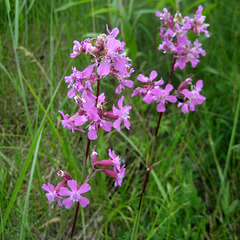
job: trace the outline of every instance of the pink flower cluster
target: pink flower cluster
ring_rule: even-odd
[[[174,67],[174,71],[178,66],[181,70],[185,68],[187,62],[190,62],[193,68],[196,67],[199,61],[200,54],[205,57],[206,53],[201,47],[203,45],[199,43],[197,38],[193,43],[188,39],[188,32],[192,31],[196,34],[200,35],[201,32],[203,32],[207,38],[209,35],[207,29],[210,24],[204,23],[206,17],[202,15],[203,6],[199,5],[198,9],[194,18],[184,17],[184,19],[178,11],[174,17],[170,14],[166,8],[163,9],[163,13],[159,12],[160,11],[156,12],[156,16],[162,20],[160,31],[160,35],[163,39],[163,42],[159,45],[158,50],[163,50],[165,54],[167,52],[171,52],[176,60]]]
[[[97,139],[97,131],[101,128],[105,131],[109,132],[113,126],[118,131],[120,131],[120,125],[123,121],[125,127],[130,130],[129,113],[131,106],[123,106],[124,95],[118,101],[119,110],[113,104],[112,112],[106,112],[105,110],[106,102],[104,93],[102,93],[98,96],[99,92],[95,97],[92,85],[96,83],[100,84],[100,83],[104,77],[111,76],[118,80],[119,85],[116,89],[116,93],[121,93],[122,89],[126,86],[131,88],[133,85],[133,81],[127,79],[134,70],[130,68],[130,59],[126,57],[126,53],[124,51],[124,43],[116,39],[119,32],[119,30],[115,27],[111,33],[107,27],[108,35],[102,34],[99,37],[91,39],[87,39],[80,43],[78,41],[74,41],[73,53],[69,54],[72,59],[84,52],[93,56],[93,63],[81,72],[74,67],[72,75],[64,77],[69,89],[68,96],[70,99],[74,98],[79,108],[77,112],[71,117],[67,114],[65,114],[61,111],[59,111],[63,116],[62,125],[69,128],[74,132],[75,130],[82,131],[79,127],[88,122],[87,129],[88,127],[88,137],[91,141]],[[113,123],[108,120],[114,120]]]
[[[80,43],[78,41],[74,41],[73,53],[69,54],[72,59],[84,52],[93,56],[95,58],[92,60],[94,64],[85,69],[82,73],[73,68],[73,73],[69,76],[65,78],[66,82],[69,82],[69,87],[73,88],[68,95],[72,98],[77,92],[82,92],[86,90],[92,91],[91,84],[96,82],[98,78],[96,74],[92,72],[95,66],[97,69],[97,73],[100,77],[102,79],[107,76],[112,76],[119,82],[119,86],[116,89],[116,93],[120,94],[125,86],[131,88],[133,85],[133,81],[127,79],[134,71],[131,67],[130,61],[132,60],[126,57],[124,50],[125,43],[118,40],[116,38],[119,33],[118,28],[114,28],[111,33],[106,24],[107,31],[109,35],[102,34],[96,38],[90,39],[89,38]]]
[[[100,127],[107,132],[111,131],[112,126],[118,131],[120,131],[120,125],[123,121],[126,128],[129,130],[131,125],[128,119],[130,118],[129,113],[131,106],[123,106],[124,95],[118,101],[119,110],[113,104],[112,112],[105,112],[105,97],[104,93],[101,93],[98,98],[90,93],[85,92],[80,99],[79,95],[76,99],[77,104],[78,102],[79,110],[74,115],[69,118],[68,114],[65,115],[62,111],[58,111],[63,115],[62,126],[70,128],[68,129],[83,131],[83,130],[75,127],[81,126],[87,122],[90,122],[87,126],[88,130],[88,137],[91,141],[97,139],[97,133]],[[113,124],[105,119],[114,120]],[[97,99],[97,104],[95,107],[95,102]]]
[[[109,159],[105,160],[98,161],[97,152],[93,151],[91,155],[91,161],[94,169],[96,170],[96,169],[101,171],[113,178],[116,178],[116,181],[114,185],[115,187],[119,185],[120,187],[125,174],[125,166],[124,164],[121,168],[121,160],[119,156],[117,156],[113,150],[109,149]],[[113,170],[108,168],[105,167],[113,167]]]
[[[166,108],[165,109],[165,104],[169,102],[174,103],[178,100],[177,99],[174,95],[170,95],[171,90],[172,92],[173,87],[171,84],[167,84],[165,88],[166,89],[164,89],[158,86],[165,84],[162,78],[154,83],[153,80],[157,77],[157,73],[156,71],[152,71],[149,78],[141,74],[136,78],[141,82],[147,83],[149,85],[140,86],[142,87],[137,87],[134,91],[132,95],[132,97],[139,93],[140,95],[147,104],[152,104],[150,103],[156,102],[158,103],[157,107],[157,111],[160,112],[165,112]]]
[[[192,85],[192,79],[188,78],[183,82],[179,86],[177,90],[171,96],[170,93],[174,88],[172,84],[167,84],[164,89],[159,86],[165,84],[162,78],[159,80],[154,82],[153,80],[157,77],[157,71],[152,71],[149,78],[141,74],[138,75],[137,79],[141,82],[147,83],[148,84],[136,88],[132,93],[132,97],[138,94],[142,97],[144,102],[148,104],[155,102],[157,102],[157,112],[165,112],[166,108],[165,105],[170,102],[170,103],[174,103],[178,100],[178,108],[182,106],[182,113],[188,113],[188,108],[189,106],[191,111],[195,111],[195,105],[200,105],[207,99],[203,96],[199,94],[202,89],[203,85],[203,80],[197,80],[196,86]],[[191,91],[187,90],[188,85],[191,85]]]
[[[206,99],[207,98],[201,95],[200,94],[200,90],[201,92],[203,86],[203,82],[202,80],[198,80],[196,83],[196,86],[192,85],[192,80],[191,78],[187,78],[183,83],[179,85],[178,90],[174,93],[176,96],[179,102],[177,106],[179,107],[183,107],[181,109],[183,113],[188,113],[189,111],[189,107],[191,111],[195,111],[195,106],[197,105],[201,105]],[[189,84],[191,85],[191,90],[190,92],[187,88],[188,83]]]
[[[72,179],[71,175],[67,172],[58,169],[57,173],[63,180],[55,187],[50,183],[42,185],[42,189],[48,192],[45,194],[48,200],[52,202],[52,201],[56,200],[59,206],[64,206],[68,209],[71,208],[74,202],[78,202],[82,207],[86,207],[89,203],[89,200],[81,195],[91,190],[90,184],[86,183],[90,180],[92,175],[86,179],[84,183],[79,187],[77,181]],[[105,160],[98,160],[97,152],[94,149],[91,155],[91,162],[93,167],[93,171],[101,171],[111,177],[116,179],[114,186],[121,186],[125,173],[125,165],[121,166],[121,160],[119,156],[117,156],[113,150],[109,149],[108,151],[109,159]],[[108,167],[113,167],[113,169],[109,169]],[[69,188],[64,187],[67,185]],[[63,197],[69,197],[64,199]]]
[[[46,196],[49,201],[53,201],[56,200],[59,206],[66,206],[64,207],[68,209],[72,206],[74,202],[79,202],[82,207],[86,207],[89,203],[89,200],[85,197],[82,196],[82,194],[88,192],[91,188],[88,183],[84,183],[79,188],[77,181],[72,179],[72,178],[69,173],[59,170],[58,169],[57,173],[63,180],[58,184],[56,188],[51,184],[49,182],[46,186],[46,184],[43,184],[42,189],[46,191]],[[67,184],[70,189],[70,190],[64,186],[66,186]],[[65,197],[69,197],[67,198],[63,199],[64,196]],[[62,199],[62,202],[59,200]]]

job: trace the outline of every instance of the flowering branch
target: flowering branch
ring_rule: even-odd
[[[141,74],[140,73],[137,79],[141,82],[147,83],[148,84],[136,88],[133,92],[132,97],[138,94],[143,97],[143,101],[149,104],[157,101],[157,110],[159,113],[159,117],[153,141],[152,142],[151,152],[149,157],[146,162],[146,175],[141,194],[133,228],[131,239],[135,238],[138,228],[138,224],[140,215],[143,196],[145,192],[150,171],[161,162],[158,162],[151,165],[151,162],[160,125],[163,113],[167,110],[165,106],[169,103],[174,103],[178,101],[178,108],[182,106],[182,113],[188,113],[188,105],[191,111],[195,111],[195,105],[201,105],[206,98],[199,93],[203,86],[202,80],[197,81],[196,86],[192,85],[192,80],[190,77],[181,83],[172,96],[170,93],[174,88],[171,84],[174,71],[179,67],[181,70],[185,68],[187,62],[191,63],[192,67],[196,67],[199,61],[198,59],[200,54],[204,57],[206,55],[205,51],[201,48],[201,44],[196,39],[193,45],[186,35],[190,30],[199,35],[203,31],[206,37],[210,37],[206,28],[210,25],[204,23],[205,17],[201,15],[203,9],[200,5],[193,20],[188,17],[182,18],[181,14],[177,12],[174,18],[168,11],[166,8],[163,9],[164,13],[158,12],[155,15],[162,20],[160,32],[160,36],[165,40],[159,45],[158,50],[164,50],[164,53],[170,52],[173,56],[173,63],[168,83],[163,90],[160,86],[164,84],[163,78],[155,82],[152,81],[157,77],[157,71],[151,71],[149,78]],[[188,85],[191,85],[191,91],[187,90]]]

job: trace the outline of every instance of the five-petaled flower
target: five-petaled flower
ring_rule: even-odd
[[[113,104],[113,114],[116,116],[118,116],[118,119],[114,121],[113,126],[117,131],[120,131],[120,125],[123,120],[125,126],[129,131],[131,125],[128,119],[130,118],[129,113],[129,111],[133,108],[130,106],[124,106],[123,108],[123,104],[124,96],[123,96],[119,99],[118,103],[119,109],[117,109]]]
[[[73,203],[75,202],[79,202],[82,207],[86,207],[89,203],[89,201],[86,197],[82,197],[81,194],[88,192],[91,188],[89,184],[85,183],[79,187],[77,181],[75,180],[70,180],[68,181],[67,182],[68,186],[71,190],[71,191],[68,189],[64,187],[60,188],[59,195],[62,196],[69,196],[69,198],[67,198],[62,201],[62,205],[64,205],[67,209],[71,208]]]
[[[54,199],[56,200],[59,206],[62,206],[62,204],[59,199],[60,198],[62,197],[59,197],[53,185],[49,183],[47,185],[45,184],[42,185],[42,189],[46,191],[47,193],[45,194],[49,202],[50,201],[54,201]]]

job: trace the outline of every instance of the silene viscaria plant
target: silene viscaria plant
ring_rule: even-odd
[[[88,143],[87,144],[81,180],[76,180],[67,172],[59,169],[55,172],[62,179],[55,187],[51,183],[43,184],[42,188],[46,191],[46,197],[51,202],[56,200],[59,206],[63,206],[68,209],[72,207],[76,201],[77,207],[71,233],[72,238],[76,223],[79,205],[84,208],[88,206],[90,202],[87,197],[88,193],[91,189],[89,182],[96,172],[102,172],[115,180],[114,187],[121,186],[125,173],[125,165],[122,165],[120,157],[112,149],[108,149],[108,158],[99,160],[97,152],[94,147],[90,156],[92,167],[91,173],[84,179],[84,175],[86,167],[86,163],[89,156],[90,147],[90,143],[98,138],[98,132],[100,128],[109,133],[113,128],[121,132],[121,126],[130,130],[131,126],[129,112],[133,107],[124,105],[124,95],[118,98],[118,106],[108,106],[104,92],[100,92],[100,83],[107,77],[112,77],[116,79],[118,83],[115,93],[119,96],[125,88],[132,88],[134,83],[133,81],[129,79],[134,71],[131,67],[131,59],[128,58],[124,49],[125,43],[117,39],[119,32],[118,27],[110,31],[107,24],[106,29],[109,34],[102,34],[95,38],[88,38],[81,42],[74,41],[73,51],[70,55],[70,58],[75,58],[83,53],[91,55],[92,59],[90,65],[82,71],[77,70],[75,66],[72,69],[72,74],[65,77],[65,81],[68,85],[69,90],[67,94],[70,99],[74,99],[78,109],[72,116],[64,113],[61,109],[59,112],[62,116],[62,126],[70,129],[73,133],[78,131],[83,134],[87,132]],[[194,18],[187,17],[182,17],[180,12],[177,12],[174,17],[165,7],[162,12],[156,12],[156,16],[160,19],[161,23],[159,36],[163,39],[159,45],[158,50],[173,55],[172,71],[167,81],[162,79],[155,70],[151,71],[149,77],[139,73],[137,79],[141,84],[134,89],[131,95],[133,97],[140,95],[145,103],[150,104],[156,102],[156,109],[159,114],[158,122],[151,148],[153,152],[161,121],[162,115],[167,109],[168,105],[177,103],[177,107],[185,114],[191,111],[195,111],[197,106],[201,104],[207,99],[200,93],[203,87],[203,81],[199,80],[193,83],[192,75],[185,80],[175,89],[172,84],[173,74],[178,67],[182,71],[189,61],[193,69],[197,66],[199,62],[200,55],[205,56],[206,54],[197,38],[192,43],[188,37],[188,33],[193,32],[198,37],[202,33],[209,37],[208,29],[209,24],[205,23],[205,16],[202,15],[203,7],[199,6]],[[143,196],[147,185],[150,171],[161,162],[152,163],[152,159],[148,157],[146,161],[146,175],[133,228],[131,239],[135,239],[137,235],[139,219]],[[96,92],[93,90],[96,83]],[[150,157],[155,154],[151,151]]]

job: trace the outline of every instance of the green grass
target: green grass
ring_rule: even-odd
[[[156,50],[160,42],[159,31],[159,21],[155,16],[155,11],[167,7],[173,14],[179,7],[183,15],[193,15],[199,4],[203,4],[205,18],[210,24],[210,39],[200,37],[208,56],[201,57],[199,65],[194,69],[189,66],[183,71],[174,71],[173,82],[175,86],[192,73],[195,80],[203,79],[204,85],[203,94],[208,98],[203,106],[198,106],[197,111],[184,116],[174,105],[164,114],[158,136],[153,162],[162,161],[151,173],[143,203],[140,219],[137,239],[237,239],[239,232],[239,222],[240,143],[239,114],[240,109],[239,38],[240,7],[237,1],[189,1],[175,1],[171,0],[159,1],[124,1],[120,0],[96,1],[92,0],[78,1],[28,1],[18,0],[14,1],[2,0],[0,4],[0,101],[0,143],[0,232],[1,239],[66,239],[71,229],[75,208],[69,209],[59,208],[57,204],[49,204],[41,187],[43,183],[51,182],[56,184],[59,180],[54,172],[58,167],[69,172],[76,179],[80,181],[87,140],[86,136],[62,128],[58,109],[71,114],[77,109],[67,97],[67,86],[62,79],[71,73],[71,65],[81,70],[88,65],[90,58],[84,54],[73,60],[69,58],[73,40],[80,40],[104,32],[106,23],[111,29],[117,26],[120,30],[119,38],[126,43],[126,49],[129,56],[133,61],[135,72],[131,77],[135,82],[139,72],[148,75],[154,68],[164,80],[168,79],[171,69],[172,58]],[[101,159],[107,157],[107,151],[110,147],[126,161],[127,173],[121,188],[113,188],[113,181],[103,174],[97,173],[89,183],[93,189],[87,194],[91,204],[79,213],[76,231],[76,239],[130,239],[145,176],[145,163],[158,119],[157,107],[144,104],[139,97],[131,98],[131,90],[125,90],[126,102],[134,106],[131,115],[131,131],[105,133],[100,130],[98,139],[91,146],[95,145]],[[106,80],[100,87],[100,91],[105,90],[107,101],[116,105],[117,100],[111,96],[116,86],[111,80]],[[87,173],[91,170],[90,162],[87,164]]]

